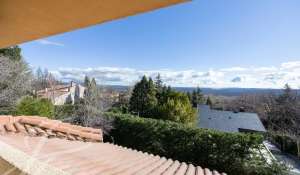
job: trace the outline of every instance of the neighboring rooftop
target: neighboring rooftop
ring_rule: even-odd
[[[183,163],[169,159],[107,143],[102,143],[102,130],[85,127],[76,126],[58,121],[40,117],[29,117],[21,116],[17,117],[7,116],[0,116],[0,126],[1,130],[0,139],[0,167],[5,167],[0,170],[0,174],[9,173],[16,174],[23,173],[33,175],[94,175],[99,174],[103,175],[108,174],[125,174],[129,175],[134,174],[139,174],[190,175],[221,175],[217,172],[213,171],[189,164]]]
[[[199,121],[198,125],[200,128],[204,128],[213,129],[226,132],[266,132],[265,128],[264,127],[257,114],[256,113],[240,112],[224,111],[211,109],[210,106],[206,105],[199,105]]]
[[[62,105],[66,103],[70,103],[73,104],[81,98],[84,98],[84,93],[86,88],[78,84],[71,81],[70,84],[64,85],[60,85],[60,84],[52,86],[53,87],[43,89],[36,92],[37,97],[51,100],[54,105]]]

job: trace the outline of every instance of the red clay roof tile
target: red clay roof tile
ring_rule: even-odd
[[[102,133],[100,129],[96,129],[72,125],[58,121],[34,116],[27,117],[23,116],[14,117],[10,116],[0,116],[0,137],[0,145],[4,143],[24,153],[37,162],[33,163],[29,161],[26,167],[37,166],[40,162],[45,163],[50,167],[69,174],[76,175],[95,175],[99,174],[104,175],[141,175],[145,174],[154,175],[160,174],[161,175],[220,175],[218,172],[207,169],[203,169],[199,166],[195,167],[194,165],[183,163],[162,157],[126,148],[108,143],[102,143]],[[0,158],[6,150],[0,147]],[[43,175],[40,169],[32,174]],[[31,172],[36,170],[33,167]],[[42,136],[40,137],[31,137],[33,136]],[[90,142],[82,142],[84,141],[92,141]],[[18,168],[22,168],[15,165]]]

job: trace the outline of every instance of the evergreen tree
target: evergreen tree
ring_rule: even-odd
[[[90,82],[90,80],[88,76],[85,76],[84,81],[84,86],[87,87],[89,86]]]
[[[149,117],[153,118],[169,120],[177,122],[186,123],[194,123],[196,115],[196,110],[192,108],[190,101],[188,97],[185,93],[177,92],[170,87],[172,86],[162,86],[160,91],[157,90],[157,83],[154,83],[150,77],[148,81],[147,76],[143,76],[141,80],[135,85],[133,91],[129,104],[129,111],[134,114],[144,117]]]
[[[206,105],[210,106],[211,108],[213,104],[213,103],[209,95],[207,98]]]
[[[191,96],[191,100],[193,107],[197,107],[198,105],[203,103],[204,99],[204,98],[201,90],[198,86],[195,91],[194,89]]]
[[[11,60],[16,61],[21,61],[22,59],[21,52],[21,48],[18,46],[13,46],[11,47],[0,49],[0,57],[3,56],[7,57]]]
[[[154,114],[153,113],[154,108],[157,104],[156,93],[155,86],[151,78],[148,80],[146,76],[143,76],[140,82],[137,83],[134,88],[133,91],[132,95],[130,99],[129,107],[129,111],[140,116],[145,117],[152,117],[150,116]]]
[[[158,74],[156,77],[155,82],[155,86],[157,90],[157,91],[159,94],[162,90],[163,86],[163,82],[159,73]]]
[[[158,118],[161,119],[184,123],[187,124],[194,124],[196,117],[196,110],[193,108],[187,95],[184,93],[173,91],[172,92],[168,92],[168,96],[166,97],[166,101],[157,107],[158,109]]]

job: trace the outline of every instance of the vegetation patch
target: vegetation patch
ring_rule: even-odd
[[[31,115],[47,117],[52,118],[54,117],[54,106],[51,102],[50,100],[44,99],[39,99],[28,96],[24,97],[19,101],[19,102],[16,107],[16,112],[15,110],[16,115]]]
[[[231,174],[255,174],[259,171],[260,172],[267,167],[269,167],[268,164],[263,164],[264,160],[260,159],[253,160],[250,155],[253,154],[253,150],[258,149],[263,141],[262,135],[233,133],[226,133],[193,127],[179,123],[148,118],[143,118],[130,115],[110,113],[106,113],[106,117],[114,119],[113,129],[110,133],[110,136],[116,144],[155,154],[182,161],[225,172],[234,172]],[[270,168],[270,170],[262,174],[272,174],[273,168]],[[256,170],[249,168],[250,164],[252,167],[256,166]],[[270,167],[275,165],[271,164]],[[252,162],[257,162],[256,164]]]

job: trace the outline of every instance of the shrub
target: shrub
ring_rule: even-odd
[[[298,152],[297,143],[297,141],[293,139],[288,136],[285,136],[277,134],[272,132],[268,132],[268,140],[269,140],[278,147],[284,152],[291,154],[295,156],[297,156]]]
[[[136,117],[124,114],[120,114],[106,113],[106,117],[114,119],[114,129],[110,132],[110,136],[113,137],[113,141],[117,144],[143,151],[195,164],[225,172],[235,172],[231,174],[246,174],[244,166],[244,162],[248,160],[253,149],[258,149],[263,140],[262,136],[253,134],[227,133],[219,132],[211,130],[197,128],[173,122],[153,119]]]
[[[7,107],[0,107],[0,115],[11,115],[15,114],[15,110],[14,106],[9,106]]]
[[[68,117],[72,117],[73,116],[75,112],[77,107],[76,105],[69,104],[65,104],[63,105],[55,106],[55,110],[54,111],[56,120],[57,119],[63,119]]]
[[[17,105],[16,108],[16,114],[19,115],[34,115],[47,117],[52,118],[54,117],[54,105],[49,100],[45,99],[38,99],[28,96],[24,97],[23,97]]]

